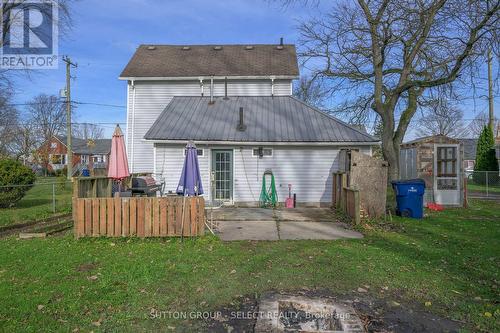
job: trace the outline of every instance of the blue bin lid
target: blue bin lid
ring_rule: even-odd
[[[422,179],[411,179],[407,180],[397,180],[391,181],[392,186],[397,185],[423,185],[425,188],[425,181]]]

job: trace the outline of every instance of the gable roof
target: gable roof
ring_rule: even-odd
[[[377,139],[290,96],[259,97],[231,97],[227,100],[221,97],[217,97],[214,104],[209,105],[210,97],[174,97],[146,134],[144,139],[151,140],[184,140],[207,141],[244,142],[289,142],[314,143],[321,142],[325,143],[342,142],[370,142],[377,143]],[[242,106],[244,110],[244,123],[247,127],[245,131],[239,131],[237,127],[239,122],[239,110]]]
[[[111,149],[111,139],[94,139],[95,146],[91,149],[87,144],[87,140],[79,138],[72,137],[72,149],[73,153],[83,155],[93,155],[91,154],[105,155],[109,154]],[[67,136],[56,136],[57,139],[66,146],[67,140]]]
[[[299,74],[295,45],[283,44],[280,49],[278,45],[261,45],[238,45],[140,45],[121,74],[119,78],[141,78],[148,77],[152,78],[173,77],[228,76],[283,76],[297,78]],[[219,46],[222,49],[214,49]]]
[[[433,135],[421,137],[407,142],[402,143],[401,146],[407,147],[413,145],[424,143],[439,143],[452,144],[456,144],[460,143],[459,140],[440,134],[436,134],[438,135]]]

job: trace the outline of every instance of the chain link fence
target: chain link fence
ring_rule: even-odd
[[[464,176],[465,180],[465,190],[467,194],[467,199],[476,199],[495,200],[500,201],[500,173],[497,171],[472,171],[468,172],[465,172]]]
[[[26,222],[45,218],[57,214],[71,213],[72,199],[72,182],[60,177],[45,177],[37,180],[34,185],[22,185],[12,184],[0,186],[0,192],[4,192],[11,191],[16,188],[29,188],[23,197],[18,201],[10,204],[8,207],[0,208],[0,226]]]

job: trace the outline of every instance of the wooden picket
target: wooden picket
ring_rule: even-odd
[[[189,237],[203,235],[205,228],[205,203],[203,197],[193,197],[135,198],[74,198],[73,203],[73,210],[75,225],[75,234],[76,238],[85,237],[98,237],[102,236],[115,237],[151,237],[182,236]]]

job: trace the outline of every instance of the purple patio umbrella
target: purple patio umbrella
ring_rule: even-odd
[[[186,196],[194,196],[203,194],[203,190],[198,162],[197,149],[193,142],[189,142],[186,147],[186,151],[183,169],[177,190],[176,189],[177,194]]]

